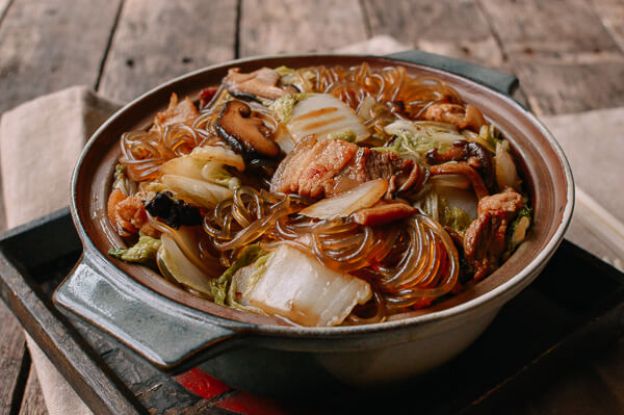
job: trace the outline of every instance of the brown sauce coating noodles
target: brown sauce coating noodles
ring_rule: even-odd
[[[301,200],[293,200],[289,195],[277,200],[274,195],[244,186],[236,190],[234,198],[218,204],[204,219],[204,229],[214,239],[215,247],[228,259],[236,256],[231,254],[252,243],[260,241],[266,249],[271,249],[274,244],[286,241],[299,249],[308,250],[311,244],[313,254],[327,266],[337,271],[351,273],[369,281],[374,291],[372,303],[356,311],[349,321],[359,323],[385,320],[388,315],[407,311],[415,305],[423,305],[451,291],[457,284],[460,266],[458,252],[449,236],[440,225],[424,214],[418,214],[405,222],[385,227],[362,226],[348,220],[338,220],[326,221],[309,218],[296,214],[307,205]],[[374,309],[374,316],[358,317],[358,311],[370,314],[370,309]]]

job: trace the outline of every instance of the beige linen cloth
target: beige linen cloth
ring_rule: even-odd
[[[118,106],[96,95],[85,87],[74,87],[33,100],[5,113],[0,121],[0,165],[8,227],[17,226],[68,204],[70,175],[75,162],[86,139]],[[624,227],[620,221],[624,220],[624,195],[621,191],[622,157],[624,150],[624,108],[543,118],[558,138],[570,158],[577,181],[588,193],[581,193],[580,204],[568,237],[594,254],[620,266],[624,260]],[[28,344],[49,412],[53,415],[90,414],[89,410],[58,372],[39,347],[27,336]],[[341,50],[347,52],[390,53],[410,48],[385,35]]]

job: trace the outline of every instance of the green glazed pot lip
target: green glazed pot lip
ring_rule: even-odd
[[[553,136],[541,122],[532,114],[507,95],[488,89],[488,93],[495,96],[516,111],[541,133],[555,154],[565,179],[565,194],[566,202],[563,208],[562,218],[556,229],[539,254],[532,258],[524,268],[506,281],[484,293],[464,302],[439,311],[433,311],[426,314],[378,323],[350,326],[322,327],[285,326],[273,324],[258,324],[232,320],[203,311],[189,305],[177,304],[181,307],[193,310],[211,318],[220,326],[247,333],[272,336],[332,338],[345,336],[362,335],[397,330],[450,319],[467,313],[502,305],[497,302],[508,292],[516,292],[523,288],[549,259],[563,239],[564,234],[571,220],[574,204],[574,185],[570,166],[561,147]],[[105,263],[111,267],[117,268],[95,245],[87,233],[79,213],[77,193],[78,180],[84,165],[85,155],[90,152],[97,140],[113,121],[125,113],[134,106],[153,94],[196,75],[246,63],[264,60],[319,58],[319,65],[323,59],[336,58],[358,58],[364,61],[368,59],[385,60],[390,64],[414,65],[391,57],[357,54],[336,54],[306,53],[296,54],[258,56],[230,61],[213,65],[190,72],[161,84],[128,103],[114,114],[94,133],[85,146],[72,175],[70,208],[72,217],[85,249],[85,255],[91,257],[94,263]],[[478,88],[484,87],[462,76],[451,74],[445,71],[420,65],[415,65],[426,67],[428,71],[459,79]],[[164,295],[152,290],[155,296]]]

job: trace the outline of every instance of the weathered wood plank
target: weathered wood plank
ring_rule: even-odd
[[[1,19],[10,3],[10,0],[0,0],[0,19]]]
[[[607,30],[611,35],[622,51],[624,51],[624,0],[592,0],[593,5],[603,24]]]
[[[365,22],[362,10],[357,0],[317,0],[304,2],[293,0],[243,0],[240,21],[240,56],[246,56],[281,53],[327,51],[367,39]]]
[[[2,176],[0,174],[0,232],[6,229],[6,214],[4,205],[3,200]],[[0,24],[1,24],[11,0],[0,0]]]
[[[612,348],[601,354],[596,356],[592,366],[597,374],[618,399],[621,408],[624,408],[624,336],[622,336],[617,343]]]
[[[15,393],[20,394],[19,385],[21,381],[22,367],[24,363],[25,341],[23,333],[19,324],[4,303],[0,301],[0,319],[1,325],[0,334],[0,415],[4,415],[12,413],[12,405],[19,404],[21,400],[21,396],[14,397]]]
[[[86,2],[69,2],[62,0],[15,0],[11,5],[0,27],[0,112],[5,110],[33,97],[71,85],[79,84],[94,85],[120,0],[97,0]]]
[[[82,341],[73,336],[68,335],[67,328],[48,310],[47,306],[41,298],[33,293],[31,288],[16,268],[4,255],[0,255],[0,271],[3,277],[0,281],[0,294],[5,302],[10,303],[12,309],[32,338],[42,349],[46,350],[53,363],[73,387],[76,392],[95,413],[110,414],[140,414],[138,403],[128,395],[126,390],[120,387],[117,379],[113,378],[112,374],[102,368]]]
[[[418,49],[468,60],[487,66],[498,67],[503,63],[503,55],[492,34],[487,21],[476,2],[472,0],[457,1],[453,0],[424,1],[418,2],[405,0],[389,3],[383,0],[364,0],[364,5],[373,35],[384,34],[390,35],[405,43],[411,44]]]
[[[2,177],[0,174],[0,232],[1,232],[6,229],[6,212],[5,207],[3,201],[3,192],[2,181]]]
[[[479,0],[488,16],[489,21],[497,32],[507,54],[513,55],[518,59],[534,59],[540,57],[549,57],[571,61],[590,61],[611,59],[613,54],[617,55],[621,52],[590,5],[584,0],[555,0],[543,1],[535,0],[517,1]]]
[[[500,2],[492,0],[478,0],[501,43],[510,65],[519,77],[532,110],[539,114],[552,114],[576,112],[622,105],[624,101],[624,85],[621,80],[624,75],[624,55],[604,26],[593,8],[585,0],[556,0],[545,2],[530,0],[519,2]]]
[[[95,328],[76,318],[71,318],[71,322],[92,348],[98,352],[105,364],[113,370],[124,384],[128,387],[150,414],[166,413],[169,409],[174,413],[202,414],[201,410],[193,413],[192,409],[198,406],[202,408],[211,403],[188,392],[170,377],[159,371],[151,365],[122,349],[118,343]],[[207,415],[214,413],[206,410]]]
[[[106,96],[123,102],[129,100],[171,78],[214,63],[232,59],[235,54],[236,24],[236,13],[237,5],[235,0],[222,0],[206,2],[201,0],[192,0],[181,2],[175,2],[168,0],[128,0],[124,4],[103,73],[99,92]]]
[[[624,106],[624,63],[610,62],[595,64],[575,64],[539,63],[523,63],[516,66],[518,76],[526,94],[532,110],[539,115],[580,112],[594,109]]]
[[[22,415],[46,415],[48,412],[43,397],[41,389],[34,366],[31,366],[19,414]]]

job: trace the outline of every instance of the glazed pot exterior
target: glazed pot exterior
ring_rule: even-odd
[[[292,396],[306,390],[315,391],[343,386],[365,387],[402,381],[425,373],[449,361],[458,355],[478,338],[494,319],[500,308],[495,308],[476,318],[457,325],[451,322],[439,332],[431,335],[422,334],[418,327],[414,327],[409,330],[407,341],[393,344],[392,339],[386,339],[386,345],[368,347],[364,344],[353,342],[351,351],[346,350],[335,352],[301,352],[263,347],[252,344],[232,350],[201,363],[198,367],[236,388],[256,393],[277,396]],[[262,381],[271,378],[271,382]]]
[[[75,172],[72,187],[72,215],[85,249],[80,263],[56,291],[54,300],[61,309],[80,316],[109,333],[161,369],[176,374],[197,366],[241,389],[272,394],[281,394],[321,385],[366,385],[397,381],[421,374],[450,360],[471,344],[494,319],[500,308],[537,277],[562,240],[573,209],[573,181],[566,159],[553,137],[534,117],[501,91],[510,92],[515,78],[469,66],[475,82],[447,72],[462,64],[436,65],[445,71],[416,63],[414,54],[396,58],[335,55],[309,55],[253,58],[219,65],[189,74],[156,88],[123,108],[97,131],[87,145]],[[364,61],[377,68],[398,63],[419,74],[439,77],[458,90],[467,101],[476,104],[507,136],[515,152],[521,154],[520,166],[529,190],[535,222],[527,241],[492,275],[460,293],[425,310],[417,310],[403,318],[369,325],[330,327],[293,327],[268,318],[222,307],[184,291],[144,267],[122,263],[107,256],[108,249],[123,243],[106,221],[105,204],[115,163],[119,155],[118,139],[122,132],[147,126],[155,113],[165,107],[171,92],[193,96],[202,88],[219,82],[229,68],[236,66],[247,72],[263,66],[355,65]],[[482,86],[486,79],[492,79],[492,88]]]
[[[522,290],[522,286],[482,308],[429,325],[414,325],[393,333],[386,333],[380,342],[371,337],[364,339],[355,339],[339,346],[335,345],[335,350],[328,349],[313,341],[306,344],[284,343],[274,339],[260,344],[254,341],[200,363],[197,367],[236,388],[260,394],[281,397],[294,397],[310,391],[338,389],[345,386],[360,388],[395,383],[422,375],[450,361],[471,345],[490,325],[506,302]],[[536,278],[544,267],[540,267],[527,280],[526,285]]]

